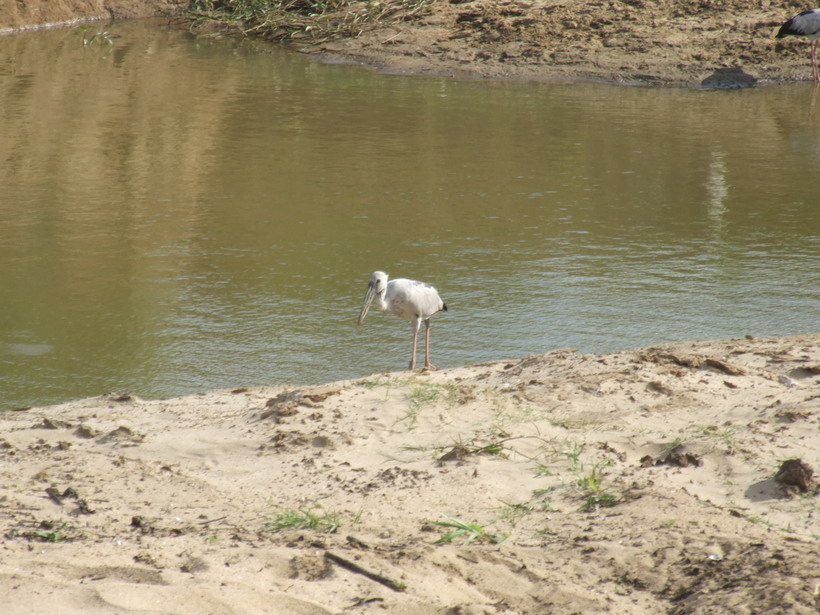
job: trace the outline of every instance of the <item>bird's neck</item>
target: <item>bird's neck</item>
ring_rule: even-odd
[[[375,301],[375,305],[378,310],[383,311],[388,311],[389,307],[386,301],[385,302],[385,297],[384,293],[380,293],[376,295]]]

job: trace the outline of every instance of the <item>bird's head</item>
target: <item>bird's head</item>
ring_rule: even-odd
[[[373,288],[375,293],[383,296],[386,291],[387,284],[388,280],[388,275],[381,271],[376,271],[371,274],[369,281],[369,286]]]
[[[362,306],[358,320],[358,325],[362,324],[375,297],[378,296],[383,298],[386,292],[388,279],[388,275],[381,271],[375,271],[370,277],[366,294],[363,301]]]

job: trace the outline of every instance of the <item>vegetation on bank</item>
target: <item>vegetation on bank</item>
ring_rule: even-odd
[[[401,21],[414,18],[423,13],[430,0],[194,0],[193,11],[194,19],[201,24],[207,22],[216,23],[238,29],[243,33],[286,42],[316,43],[339,37],[357,37],[365,31],[390,21]]]

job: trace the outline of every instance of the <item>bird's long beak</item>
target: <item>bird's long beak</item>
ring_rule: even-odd
[[[362,324],[367,314],[371,304],[375,296],[375,289],[374,284],[370,283],[367,290],[361,309],[357,324],[360,325]]]

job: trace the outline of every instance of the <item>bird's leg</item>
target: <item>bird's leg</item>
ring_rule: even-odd
[[[416,350],[417,342],[417,338],[421,323],[419,318],[415,318],[412,322],[413,330],[413,342],[411,360],[409,366],[410,371],[415,369]]]
[[[815,83],[820,83],[820,72],[818,71],[817,58],[817,49],[818,39],[816,39],[812,42],[811,55],[812,59],[813,77]]]
[[[429,344],[430,342],[430,320],[428,319],[424,321],[426,326],[425,337],[425,367],[427,368],[436,369],[430,362]]]

